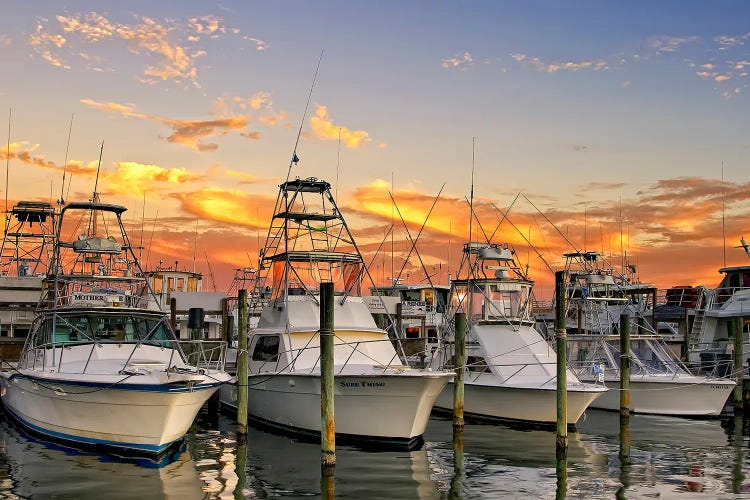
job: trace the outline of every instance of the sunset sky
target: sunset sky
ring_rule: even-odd
[[[208,259],[219,290],[228,288],[235,268],[255,266],[277,191],[287,171],[318,61],[322,59],[297,149],[300,159],[291,176],[324,178],[333,184],[342,210],[370,261],[392,221],[396,226],[393,248],[389,240],[375,260],[374,276],[381,281],[399,269],[408,249],[407,235],[389,198],[390,190],[414,235],[442,190],[417,247],[434,281],[445,282],[458,266],[461,244],[467,240],[472,163],[476,212],[487,234],[520,193],[506,221],[493,240],[511,242],[539,285],[539,295],[549,298],[551,273],[539,255],[555,270],[563,266],[562,253],[576,249],[602,251],[619,265],[626,250],[642,281],[665,287],[690,284],[717,285],[724,262],[722,214],[725,220],[726,265],[750,264],[738,238],[750,235],[750,3],[739,1],[696,2],[414,1],[143,2],[8,1],[0,18],[0,120],[11,133],[0,154],[3,163],[10,153],[7,199],[83,201],[92,195],[100,146],[104,142],[99,189],[103,201],[127,205],[132,236],[148,245],[149,268],[162,262],[208,274]],[[408,282],[424,279],[418,259],[411,258]],[[519,232],[537,248],[530,251]]]

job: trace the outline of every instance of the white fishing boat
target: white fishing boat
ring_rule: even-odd
[[[750,352],[750,341],[748,335],[748,328],[750,321],[750,265],[722,267],[717,271],[723,275],[720,284],[714,288],[701,287],[696,290],[698,294],[696,302],[692,308],[693,318],[688,334],[688,359],[692,366],[700,366],[703,371],[712,371],[715,367],[728,368],[732,361],[734,340],[731,336],[729,324],[739,321],[742,326],[743,348],[746,358]],[[750,258],[750,247],[742,236],[740,245]]]
[[[0,372],[1,397],[7,411],[26,427],[45,436],[83,445],[101,445],[131,452],[159,454],[183,438],[201,406],[230,376],[223,371],[225,345],[218,342],[180,341],[175,337],[166,314],[154,305],[155,299],[146,281],[122,222],[125,207],[95,202],[69,203],[61,209],[57,223],[53,263],[46,276],[38,311],[17,366]],[[97,222],[100,218],[104,221],[105,235],[98,236]],[[60,239],[63,233],[80,234],[71,241]]]
[[[515,261],[515,252],[506,245],[472,242],[464,245],[462,261],[457,278],[452,284],[449,320],[432,352],[431,366],[435,369],[453,368],[455,353],[455,313],[462,312],[467,315],[465,390],[464,410],[466,415],[473,416],[551,424],[556,422],[557,354],[535,328],[531,312],[533,283]],[[604,386],[584,383],[570,370],[566,370],[568,423],[575,424],[592,402],[608,391]],[[451,383],[439,396],[435,406],[444,409],[453,409],[453,387]]]
[[[718,416],[736,383],[730,380],[709,376],[696,376],[691,373],[654,329],[652,320],[646,313],[654,310],[647,304],[655,292],[653,287],[629,282],[624,274],[619,274],[596,252],[575,253],[566,254],[568,317],[574,320],[568,326],[568,360],[582,381],[602,383],[613,389],[619,388],[620,366],[619,322],[621,314],[628,314],[631,319],[630,352],[631,360],[630,391],[630,410],[635,413],[681,416]],[[592,408],[619,410],[619,391],[611,391],[592,403]]]
[[[361,284],[367,270],[357,246],[333,197],[328,182],[309,177],[281,183],[271,225],[260,258],[255,299],[264,301],[257,328],[251,330],[249,339],[248,414],[251,419],[276,427],[303,433],[321,433],[320,369],[320,282],[334,282],[335,303],[334,312],[334,398],[336,434],[342,437],[409,444],[417,442],[424,432],[435,399],[453,375],[449,372],[422,370],[408,367],[386,332],[377,326],[361,296]],[[222,404],[237,407],[236,386],[229,385],[220,392]]]
[[[718,378],[692,375],[666,345],[661,337],[655,334],[642,333],[630,336],[630,410],[635,413],[680,416],[719,416],[736,383],[730,380]],[[589,335],[569,335],[571,364],[582,380],[600,382],[613,389],[620,389],[620,335],[593,334]],[[594,402],[591,407],[609,410],[620,410],[619,390],[612,390]],[[633,321],[632,329],[637,328],[637,322]]]

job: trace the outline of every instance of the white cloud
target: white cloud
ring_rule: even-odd
[[[681,36],[659,35],[648,38],[648,45],[658,53],[672,53],[676,52],[684,45],[698,41],[700,37],[694,36]]]
[[[464,69],[469,66],[473,65],[473,59],[472,55],[468,52],[464,52],[463,54],[459,54],[451,58],[446,58],[441,61],[441,66],[444,68],[455,68]]]

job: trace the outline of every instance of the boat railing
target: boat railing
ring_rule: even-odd
[[[207,340],[162,340],[132,341],[120,340],[115,341],[67,341],[41,344],[24,352],[18,366],[24,368],[38,369],[38,363],[43,370],[53,367],[59,373],[72,373],[85,374],[91,365],[96,349],[108,345],[115,345],[119,348],[129,347],[129,351],[118,352],[118,358],[124,359],[118,372],[127,376],[133,368],[162,366],[170,372],[185,368],[223,370],[226,362],[226,342]],[[66,352],[73,348],[87,345],[91,346],[83,366],[73,371],[65,371]],[[139,349],[145,346],[158,347],[161,351],[170,350],[169,358],[165,361],[162,359],[145,362],[134,359]],[[77,367],[81,358],[76,356],[72,365]]]
[[[719,287],[712,290],[706,290],[706,295],[712,299],[709,304],[707,301],[706,310],[717,310],[722,309],[726,302],[732,297],[739,292],[750,290],[750,287],[740,286],[733,287],[729,286],[725,286],[723,287]]]

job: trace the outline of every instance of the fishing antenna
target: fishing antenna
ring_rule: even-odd
[[[324,51],[322,49],[314,75],[301,122],[296,139],[291,160],[288,168],[288,172],[286,177],[286,181],[288,183],[292,168],[299,160],[297,153],[297,149],[301,135],[302,130],[307,113],[312,93],[314,88]]]
[[[100,149],[100,153],[97,168],[95,180],[95,184],[92,196],[91,202],[95,203],[98,202],[98,194],[97,190],[102,156],[103,152],[103,146],[104,142],[102,141]],[[89,222],[88,233],[92,236],[96,236],[96,211],[92,210]],[[67,165],[67,159],[66,162]]]
[[[726,267],[726,243],[725,220],[725,203],[724,180],[724,162],[722,159],[721,166],[721,188],[722,210],[722,227],[723,249],[723,267]],[[6,208],[7,211],[7,205]]]
[[[340,160],[341,138],[341,127],[339,127],[338,134],[338,144],[337,155],[336,178],[335,199],[338,199],[339,172]],[[6,209],[7,211],[7,206]]]
[[[66,148],[65,158],[64,165],[60,199],[58,201],[59,206],[65,204],[64,196],[66,175],[68,159],[70,140],[72,131],[72,127],[74,114],[71,114],[71,117],[69,125],[69,130]]]
[[[6,164],[5,194],[5,209],[6,215],[8,212],[8,195],[9,173],[10,147],[11,124],[12,108],[9,108],[8,131],[7,141]],[[6,216],[6,223],[9,218],[10,217]]]

